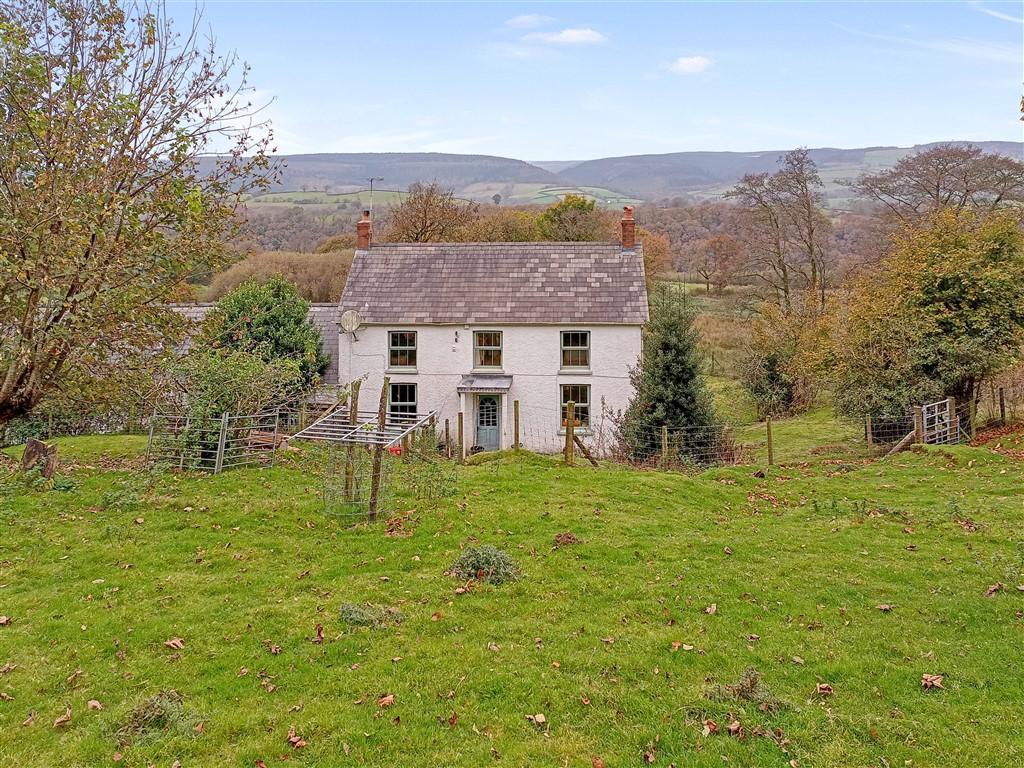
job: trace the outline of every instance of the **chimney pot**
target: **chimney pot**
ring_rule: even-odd
[[[635,249],[636,242],[635,237],[635,223],[632,206],[624,206],[624,213],[621,222],[621,241],[623,250],[631,250]]]
[[[357,239],[356,246],[357,250],[366,250],[370,248],[372,237],[372,223],[370,219],[370,211],[364,210],[361,218],[356,226],[357,234]]]

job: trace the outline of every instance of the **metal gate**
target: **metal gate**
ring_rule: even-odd
[[[949,398],[922,406],[923,437],[926,444],[943,445],[956,444],[961,442],[961,430],[958,417],[955,411],[954,401]]]

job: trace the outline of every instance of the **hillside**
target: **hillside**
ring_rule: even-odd
[[[538,161],[534,163],[494,156],[433,153],[334,153],[282,156],[282,178],[272,191],[275,197],[260,197],[260,203],[343,202],[340,198],[310,200],[280,194],[294,192],[343,194],[365,189],[371,176],[383,178],[375,185],[381,190],[404,190],[415,181],[434,181],[454,189],[460,196],[489,202],[497,193],[506,204],[546,204],[569,192],[590,196],[610,206],[637,200],[654,200],[677,196],[701,199],[719,196],[745,174],[772,170],[786,148],[745,152],[682,152],[602,158],[584,161]],[[841,182],[867,171],[886,169],[908,154],[933,147],[934,143],[911,147],[815,148],[810,150],[826,184],[826,192],[833,204],[843,204],[850,196]],[[980,142],[972,142],[985,150],[1024,158],[1024,142]]]

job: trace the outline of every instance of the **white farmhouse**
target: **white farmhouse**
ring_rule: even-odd
[[[387,408],[394,414],[436,411],[441,424],[448,418],[454,432],[458,414],[463,413],[465,450],[496,450],[513,446],[513,402],[519,400],[521,444],[530,450],[555,450],[565,429],[565,403],[575,401],[577,431],[594,429],[603,412],[625,409],[633,393],[628,371],[639,362],[643,326],[649,317],[641,243],[636,242],[632,207],[625,207],[621,242],[435,243],[372,244],[369,215],[357,224],[357,249],[338,311],[359,324],[357,331],[338,333],[338,381],[365,379],[362,391],[374,401],[386,375],[391,379]]]

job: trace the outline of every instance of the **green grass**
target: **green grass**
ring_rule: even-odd
[[[609,766],[641,765],[652,744],[655,766],[888,766],[1018,766],[1024,762],[1019,716],[1024,700],[1021,664],[1024,553],[1021,465],[981,449],[926,450],[883,462],[780,467],[757,479],[751,467],[713,470],[697,476],[560,466],[553,459],[518,455],[460,469],[460,497],[436,502],[401,501],[412,513],[411,537],[387,537],[383,525],[348,527],[321,514],[320,481],[295,464],[210,477],[150,472],[134,457],[144,445],[140,438],[76,438],[58,441],[74,490],[25,489],[9,480],[0,496],[0,612],[13,620],[0,628],[0,664],[18,665],[0,676],[0,730],[0,765],[106,766],[120,750],[125,766],[277,765],[282,754],[304,766],[590,766],[596,756]],[[492,544],[512,554],[523,576],[501,586],[480,585],[462,594],[446,571],[467,544]],[[115,735],[134,707],[166,688],[185,696],[174,726],[121,747]],[[713,686],[733,683],[752,665],[785,708],[765,713],[748,701],[711,700]],[[337,611],[344,602],[398,608],[405,620],[370,629],[342,625]],[[923,673],[945,675],[945,690],[924,692],[919,682]],[[749,735],[741,740],[724,734],[729,716],[738,718]],[[554,536],[571,530],[582,542],[553,549]],[[290,725],[308,744],[294,751],[286,741]],[[715,718],[722,732],[703,737],[703,719]],[[69,726],[51,726],[67,706],[73,710]],[[785,743],[752,732],[779,728]],[[818,682],[834,686],[830,698],[814,695]],[[324,625],[324,643],[311,643],[317,622]],[[985,588],[998,581],[1007,587],[989,598]],[[956,521],[968,518],[978,527],[971,533]],[[181,651],[163,644],[183,637]],[[526,720],[542,712],[543,728]]]

